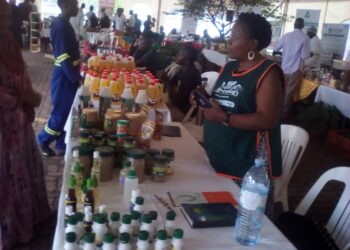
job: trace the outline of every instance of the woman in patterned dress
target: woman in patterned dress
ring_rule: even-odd
[[[50,213],[45,184],[42,160],[37,146],[33,129],[31,124],[35,117],[34,108],[40,104],[41,96],[32,89],[31,82],[28,76],[21,52],[16,42],[9,31],[10,19],[10,9],[5,0],[0,0],[0,250],[7,250],[11,249],[15,243],[27,243],[33,236],[33,229],[35,225],[45,220],[49,217]]]

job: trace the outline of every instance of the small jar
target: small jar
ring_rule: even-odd
[[[162,155],[157,155],[154,157],[155,165],[154,163],[152,178],[154,182],[158,182],[161,183],[166,181],[167,177],[168,158],[166,156]]]
[[[118,137],[121,135],[127,135],[128,133],[129,125],[129,121],[127,120],[118,120],[117,125],[117,133]]]
[[[145,151],[140,149],[130,149],[128,150],[127,151],[127,155],[128,159],[131,163],[135,170],[140,184],[141,183],[142,183],[144,179],[145,163]]]
[[[105,139],[104,134],[98,132],[98,134],[97,132],[94,136],[94,146],[97,147],[104,146],[105,144]]]
[[[112,134],[116,133],[117,129],[117,122],[122,118],[122,114],[119,112],[115,112],[107,111],[107,112],[105,115],[104,125],[104,129],[108,134]]]
[[[162,150],[162,155],[166,156],[168,158],[168,162],[167,173],[168,175],[173,174],[174,170],[173,169],[172,161],[173,162],[175,158],[175,153],[173,149],[166,148]]]
[[[98,124],[98,113],[97,109],[93,108],[84,108],[82,111],[80,126],[85,129],[89,129],[96,128]]]
[[[107,139],[107,144],[108,146],[116,148],[118,144],[118,137],[115,135],[109,135]]]
[[[82,164],[83,164],[84,170],[84,177],[90,177],[91,170],[92,166],[92,162],[93,152],[94,150],[92,146],[86,145],[82,145],[84,146],[77,146],[72,148],[72,153],[74,150],[78,150],[79,152],[79,159]]]
[[[142,118],[140,113],[136,113],[130,112],[132,113],[126,113],[126,118],[128,119],[129,123],[129,134],[135,137],[138,135],[141,128],[142,123],[141,118]]]
[[[146,151],[145,166],[145,171],[146,175],[152,176],[153,172],[154,160],[154,156],[160,154],[160,150],[151,148]]]
[[[81,130],[80,133],[79,139],[79,143],[81,146],[85,145],[89,145],[91,144],[90,133],[88,130]]]
[[[124,139],[124,149],[126,150],[130,149],[135,148],[135,141],[133,136],[126,136]]]
[[[103,146],[99,147],[95,148],[97,149],[94,149],[100,153],[101,160],[100,179],[101,182],[105,181],[109,181],[112,179],[113,173],[112,173],[114,161],[114,148],[107,146]]]

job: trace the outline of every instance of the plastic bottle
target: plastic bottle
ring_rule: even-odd
[[[132,231],[131,236],[137,236],[139,234],[140,228],[140,221],[141,215],[140,213],[136,211],[132,211],[131,214],[131,223]]]
[[[91,93],[94,97],[98,97],[99,96],[100,84],[100,79],[97,73],[94,73],[92,79],[91,87],[90,91]]]
[[[90,101],[91,97],[91,94],[89,90],[88,86],[83,85],[82,87],[81,85],[79,96],[80,104],[81,108],[88,108],[89,106]]]
[[[97,178],[99,184],[100,181],[100,173],[101,163],[101,159],[99,151],[94,151],[93,156],[93,163],[91,171],[91,176],[94,176],[94,174]]]
[[[92,227],[93,221],[92,223],[93,215],[91,211],[86,213],[85,212],[84,219],[84,231],[88,233],[91,232],[92,232]]]
[[[134,97],[132,93],[132,89],[127,87],[125,87],[122,96],[121,94],[122,102],[122,110],[126,112],[132,112],[134,101]]]
[[[152,226],[152,220],[150,215],[149,214],[145,214],[143,215],[142,216],[142,223],[140,229],[142,231],[147,231],[149,235],[149,241],[151,242],[153,240],[154,234]]]
[[[86,233],[84,236],[84,241],[83,250],[96,250],[95,241],[95,235],[92,233]]]
[[[99,184],[96,176],[94,175],[92,175],[90,179],[90,186],[87,188],[93,190],[94,203],[95,207],[98,207],[99,205]]]
[[[133,210],[139,212],[141,214],[143,214],[144,210],[143,206],[144,204],[144,198],[140,196],[138,196],[137,198],[136,196],[135,204],[133,208]]]
[[[107,206],[103,204],[101,204],[98,209],[98,213],[102,215],[105,219],[106,223],[106,227],[108,224],[108,216],[107,209],[106,211]]]
[[[147,214],[149,214],[152,220],[151,224],[152,226],[152,235],[155,236],[157,232],[157,221],[158,215],[157,211],[153,210],[152,210]]]
[[[167,239],[167,234],[165,230],[159,230],[157,233],[156,237],[155,248],[153,249],[158,250],[168,250],[169,246]]]
[[[101,124],[103,125],[105,116],[105,114],[110,107],[111,107],[112,101],[112,95],[111,95],[109,87],[101,87],[100,92],[99,112],[99,119]]]
[[[122,217],[121,224],[119,228],[119,232],[120,234],[125,232],[131,235],[132,231],[131,222],[131,215],[129,214],[124,214]]]
[[[95,214],[94,216],[94,220],[92,228],[94,233],[95,233],[95,243],[97,244],[102,243],[104,235],[108,232],[105,222],[106,224],[105,218],[103,215],[99,214]]]
[[[120,213],[118,212],[112,212],[110,215],[109,225],[109,229],[110,233],[111,233],[117,238],[119,237],[120,217]]]
[[[166,230],[169,237],[171,237],[173,234],[175,225],[175,221],[176,215],[174,211],[170,210],[171,211],[168,211],[166,215],[165,230]]]
[[[136,175],[136,171],[134,169],[130,169],[129,168],[127,177],[125,179],[124,189],[123,192],[123,200],[125,205],[129,205],[132,190],[137,190],[138,188],[138,179]]]
[[[94,194],[92,189],[89,189],[86,194],[85,198],[84,199],[84,207],[91,207],[92,212],[94,212],[95,205],[94,202]],[[90,186],[91,185],[90,183],[90,179],[88,179],[88,184],[86,185]]]
[[[78,221],[76,216],[74,215],[71,216],[69,216],[67,222],[66,229],[65,227],[65,232],[66,234],[70,232],[74,232],[76,235],[78,230],[77,227],[77,225]]]
[[[70,205],[69,205],[65,207],[65,226],[66,226],[68,218],[73,215],[74,215],[73,207]]]
[[[108,78],[108,75],[104,73],[102,76],[101,80],[100,81],[100,87],[110,87],[110,82]]]
[[[172,250],[182,250],[183,248],[184,243],[183,242],[183,235],[184,233],[182,229],[178,228],[176,230],[175,228],[173,235],[172,240],[171,244],[172,242]]]
[[[266,169],[264,159],[256,158],[254,164],[245,175],[242,184],[239,203],[239,208],[235,226],[234,229],[234,236],[237,241],[238,242],[243,245],[255,245],[259,239],[265,208],[269,187],[269,178]]]
[[[76,191],[75,196],[76,194],[77,199],[80,199],[82,193],[83,175],[83,166],[79,159],[79,151],[74,149],[73,154],[72,162],[71,167],[71,175],[73,175],[75,179],[76,183]]]
[[[132,212],[136,203],[136,199],[139,195],[140,197],[141,192],[140,189],[135,189],[137,190],[132,190],[131,195],[130,201],[130,205],[129,209],[131,213]]]
[[[149,238],[149,233],[147,231],[141,230],[139,233],[137,242],[136,244],[137,250],[148,250],[150,249],[150,245],[148,240]]]
[[[120,235],[118,247],[117,249],[120,250],[129,250],[131,249],[130,240],[130,235],[127,233],[121,233]]]
[[[131,165],[131,162],[127,160],[123,162],[123,168],[120,172],[119,177],[119,184],[123,186],[125,182],[125,179],[127,175],[129,169]]]
[[[153,82],[151,82],[148,87],[148,101],[149,105],[153,105],[157,104],[157,94],[158,92],[156,84]]]
[[[90,89],[92,81],[93,73],[93,71],[92,70],[88,70],[87,74],[86,74],[84,82],[84,86],[88,87]]]
[[[141,90],[143,89],[139,90],[135,100],[135,112],[139,112],[140,111],[142,106],[146,104],[147,104],[148,100],[148,98],[146,90]]]
[[[110,82],[110,89],[111,93],[113,96],[113,101],[118,101],[120,98],[120,94],[122,94],[118,92],[118,80],[116,76],[113,76]]]
[[[76,242],[76,234],[73,232],[68,232],[70,233],[66,233],[64,246],[64,250],[79,250],[78,246]]]
[[[102,250],[114,250],[116,249],[116,245],[114,244],[115,238],[115,236],[114,235],[110,233],[107,233],[104,235],[103,244]]]
[[[77,212],[75,215],[77,219],[77,239],[80,240],[84,234],[84,213],[80,212]]]

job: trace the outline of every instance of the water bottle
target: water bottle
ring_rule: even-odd
[[[241,245],[256,245],[259,238],[268,194],[269,188],[269,178],[266,169],[264,160],[260,158],[256,158],[254,164],[245,175],[242,183],[239,204],[239,208],[234,230],[234,237]]]

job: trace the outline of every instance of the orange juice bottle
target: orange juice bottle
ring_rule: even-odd
[[[164,95],[163,97],[164,93],[164,85],[162,83],[158,82],[156,83],[157,89],[157,95],[158,103],[162,103],[163,101]]]
[[[92,83],[93,72],[92,70],[88,70],[88,71],[85,77],[84,84],[86,86],[90,89],[91,81]]]
[[[109,87],[109,82],[108,75],[107,73],[103,73],[102,77],[100,81],[100,87]]]
[[[93,97],[98,97],[99,95],[100,83],[100,79],[97,73],[94,73],[92,79],[91,89],[90,92],[92,93]]]
[[[148,87],[148,101],[149,105],[155,105],[157,102],[157,94],[158,92],[156,84],[153,82],[151,82]]]
[[[113,76],[110,82],[110,89],[111,93],[113,96],[113,101],[118,101],[120,97],[120,94],[118,92],[118,80],[116,76]]]

